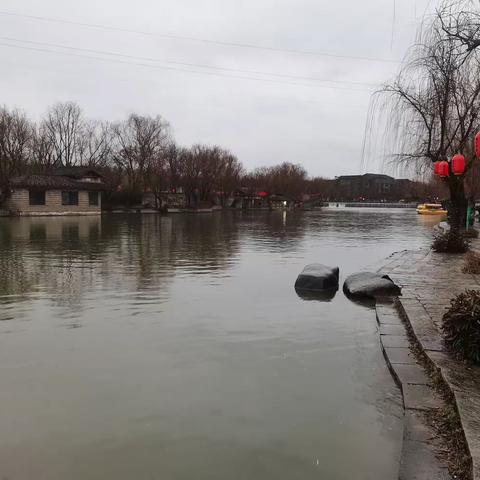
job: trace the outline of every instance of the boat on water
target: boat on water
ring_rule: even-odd
[[[423,215],[445,215],[447,214],[447,210],[445,210],[441,204],[421,204],[417,206],[417,213]]]

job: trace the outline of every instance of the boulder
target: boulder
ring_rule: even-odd
[[[361,272],[348,276],[344,283],[343,288],[346,295],[356,298],[373,298],[389,296],[397,296],[401,294],[401,288],[396,285],[390,278],[389,276],[381,273]]]
[[[339,283],[339,267],[330,267],[320,264],[311,264],[306,266],[297,278],[295,285],[295,289],[297,292],[323,292],[331,290],[337,290]]]

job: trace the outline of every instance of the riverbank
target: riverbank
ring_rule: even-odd
[[[277,207],[273,208],[265,207],[259,207],[243,209],[228,207],[224,207],[216,205],[212,207],[198,208],[171,208],[162,209],[147,207],[118,207],[105,209],[100,212],[94,212],[96,214],[172,214],[186,213],[190,214],[195,213],[210,213],[222,211],[235,211],[239,210],[252,212],[267,211],[309,211],[328,208],[335,209],[339,207],[344,208],[407,209],[415,209],[418,204],[404,203],[394,203],[340,202],[332,202],[312,207],[307,204],[301,207]],[[20,215],[23,216],[58,216],[75,215],[79,216],[92,214],[92,212],[51,212],[31,213]],[[6,210],[0,209],[0,217],[15,217],[19,215]]]
[[[449,255],[436,253],[429,250],[399,252],[393,255],[381,271],[389,275],[402,289],[402,295],[398,300],[396,307],[387,311],[383,305],[377,305],[377,317],[379,321],[382,346],[388,364],[404,394],[405,421],[404,447],[402,457],[401,478],[446,478],[444,470],[436,476],[422,470],[420,476],[407,475],[415,465],[431,464],[433,451],[438,458],[438,446],[418,412],[438,412],[448,407],[449,402],[456,411],[462,428],[470,463],[468,467],[474,480],[480,479],[480,368],[457,360],[447,352],[441,333],[442,317],[454,296],[468,289],[480,289],[480,276],[463,273],[463,255]],[[422,426],[423,440],[416,438],[414,432],[420,430],[412,425],[412,418]],[[421,367],[419,355],[425,360],[426,373]],[[477,249],[480,243],[477,239],[472,246]],[[397,327],[386,327],[394,320]],[[404,325],[397,320],[401,317],[404,321]],[[438,391],[444,391],[443,399]]]
[[[157,214],[198,213],[209,213],[218,212],[223,210],[223,208],[218,206],[206,208],[171,208],[165,209],[145,208],[141,207],[135,208],[116,208],[111,210],[107,210],[101,213],[108,214]]]

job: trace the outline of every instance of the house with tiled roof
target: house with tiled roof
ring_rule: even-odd
[[[13,177],[8,182],[9,191],[3,208],[13,215],[88,215],[101,213],[101,195],[104,188],[103,176],[93,168],[87,167],[65,167],[56,169],[44,174],[30,174]]]

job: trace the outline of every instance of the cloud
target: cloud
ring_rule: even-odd
[[[240,2],[233,0],[164,0],[160,2],[151,0],[123,1],[113,0],[74,2],[47,0],[41,2],[5,0],[1,10],[133,30],[236,44],[271,47],[282,51],[236,46],[111,30],[15,16],[0,15],[0,36],[16,40],[0,40],[2,102],[10,106],[20,106],[36,119],[55,101],[76,100],[89,116],[117,120],[134,111],[146,114],[160,114],[172,123],[178,142],[187,145],[198,142],[220,144],[233,150],[248,168],[285,161],[300,162],[314,175],[332,176],[360,172],[363,134],[369,99],[375,86],[391,78],[399,66],[395,63],[308,54],[296,54],[286,51],[299,50],[343,56],[399,60],[413,41],[419,17],[426,8],[427,0],[402,0],[392,24],[393,1],[375,0],[332,2],[313,0],[247,0]],[[45,43],[80,49],[76,50],[48,47]],[[332,82],[313,81],[306,78],[324,79]],[[379,171],[375,162],[367,167]],[[117,57],[97,52],[115,53]]]

